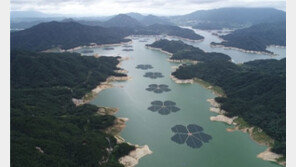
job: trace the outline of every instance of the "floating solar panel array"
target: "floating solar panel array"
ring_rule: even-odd
[[[176,107],[176,103],[172,101],[163,101],[165,102],[159,101],[153,101],[152,103],[151,101],[151,106],[147,109],[153,112],[157,112],[162,115],[167,115],[171,113],[172,112],[176,112],[180,110],[180,108]]]
[[[135,67],[138,69],[147,70],[148,69],[152,69],[153,68],[152,65],[148,64],[140,64]]]
[[[114,48],[112,47],[104,47],[103,50],[114,50]]]
[[[131,45],[124,45],[121,47],[130,48],[134,46]]]
[[[160,93],[167,92],[171,91],[171,89],[169,89],[169,86],[164,84],[156,85],[158,84],[150,84],[148,88],[145,89],[148,91],[152,91],[156,93]]]
[[[133,49],[124,49],[121,51],[133,51]]]
[[[163,73],[157,72],[146,72],[144,76],[145,77],[147,77],[153,79],[165,77],[161,74]]]
[[[204,143],[208,143],[212,138],[211,136],[203,132],[203,128],[195,124],[189,124],[187,127],[182,125],[176,125],[170,129],[175,133],[175,135],[171,137],[171,140],[179,144],[183,144],[186,142],[187,145],[192,148],[200,148],[203,144]]]

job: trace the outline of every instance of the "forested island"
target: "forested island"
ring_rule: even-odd
[[[223,40],[226,40],[220,43],[216,43],[212,42],[211,45],[215,46],[219,46],[232,47],[242,49],[248,51],[255,51],[260,52],[271,53],[270,51],[266,50],[267,46],[273,45],[282,46],[286,46],[286,23],[284,20],[283,22],[269,23],[265,23],[257,24],[247,28],[235,30],[235,31],[231,33],[226,35],[220,36]]]
[[[199,48],[188,45],[183,42],[179,40],[180,41],[162,39],[155,42],[146,46],[154,48],[158,48],[167,52],[172,53],[172,55],[169,60],[183,60],[202,61],[220,60],[229,61],[230,57],[224,54],[215,52],[205,52]]]
[[[115,167],[123,166],[117,161],[121,157],[127,155],[130,151],[136,148],[126,143],[118,144],[115,139],[111,134],[107,134],[103,131],[114,124],[115,117],[111,115],[102,115],[98,114],[99,107],[88,104],[81,105],[76,107],[72,101],[72,98],[80,98],[104,81],[110,76],[125,76],[125,74],[120,74],[113,71],[119,70],[116,66],[119,62],[118,57],[102,57],[98,58],[83,56],[73,53],[40,53],[25,51],[17,51],[13,50],[11,53],[11,132],[11,166],[98,166]]]

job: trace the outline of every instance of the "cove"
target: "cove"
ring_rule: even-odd
[[[174,167],[186,166],[191,167],[238,167],[236,166],[245,167],[253,166],[264,167],[278,167],[279,165],[256,158],[257,154],[264,151],[267,147],[259,145],[250,139],[249,135],[240,131],[230,132],[225,131],[228,125],[218,122],[211,122],[209,118],[217,114],[209,111],[210,104],[206,100],[215,96],[212,93],[198,84],[177,84],[171,80],[170,75],[172,71],[172,66],[179,65],[167,61],[168,57],[167,55],[158,51],[147,49],[145,44],[154,42],[155,38],[146,36],[147,42],[142,42],[138,39],[133,40],[132,44],[134,51],[130,52],[123,51],[124,47],[120,46],[114,47],[114,50],[105,50],[101,48],[94,49],[94,53],[98,53],[100,55],[129,57],[129,60],[123,61],[121,67],[129,71],[128,75],[133,79],[122,82],[114,82],[115,87],[103,91],[90,102],[99,106],[114,107],[118,107],[119,111],[115,116],[129,118],[126,128],[119,134],[128,142],[141,145],[147,144],[153,153],[140,159],[138,167],[149,167],[153,166]],[[186,126],[189,124],[196,124],[203,127],[204,132],[213,137],[208,143],[204,143],[200,148],[196,149],[191,148],[184,144],[178,144],[170,139],[174,134],[171,128],[178,124]],[[175,102],[180,111],[166,115],[162,115],[147,109],[154,100],[164,101],[169,100]],[[171,91],[159,94],[144,90],[151,84],[164,84],[168,85]],[[242,58],[236,58],[230,55],[234,61],[239,62],[250,61],[256,58],[261,58],[267,55],[257,55],[251,54]],[[155,79],[147,78],[142,76],[147,72],[161,72],[164,77]],[[195,43],[191,43],[207,51],[212,51],[206,49],[207,36],[203,42]],[[150,64],[154,69],[142,70],[135,67],[140,64]],[[245,54],[237,51],[233,51],[238,53]]]

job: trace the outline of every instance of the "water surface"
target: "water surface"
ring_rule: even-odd
[[[131,80],[122,82],[114,82],[115,87],[101,92],[91,103],[99,106],[116,107],[120,109],[116,116],[129,118],[126,128],[120,134],[125,140],[131,143],[142,145],[147,144],[154,154],[143,157],[140,161],[138,167],[232,167],[248,167],[252,166],[261,167],[279,167],[276,164],[256,158],[257,154],[265,150],[266,146],[261,146],[250,139],[249,135],[239,131],[231,132],[226,132],[228,125],[218,122],[211,122],[209,117],[217,114],[208,111],[210,106],[206,99],[215,97],[210,91],[197,84],[176,84],[170,78],[172,66],[178,65],[167,61],[168,56],[158,51],[148,49],[143,45],[154,42],[155,38],[150,37],[146,43],[133,40],[132,44],[134,51],[130,52],[121,51],[125,48],[121,46],[114,47],[114,50],[104,50],[101,48],[94,49],[95,53],[99,53],[99,55],[129,57],[129,60],[122,62],[122,67],[130,72],[127,74],[133,78]],[[170,129],[177,124],[185,125],[192,124],[196,124],[204,128],[204,132],[212,136],[212,140],[208,143],[203,144],[201,148],[197,149],[193,149],[184,144],[177,144],[170,139],[174,134]],[[163,101],[168,100],[174,101],[181,110],[177,112],[166,115],[161,115],[156,112],[151,112],[148,108],[153,100],[159,100]],[[167,84],[172,91],[159,94],[144,90],[151,84]],[[241,53],[241,57],[234,51],[229,51],[215,50],[213,51],[232,52],[231,56],[234,61],[241,62],[254,59],[254,57],[261,58],[265,56],[259,55],[248,55]],[[157,72],[161,72],[165,78],[152,79],[143,77],[146,71]],[[208,51],[213,50],[206,44],[211,40],[206,38],[204,42],[192,44]],[[137,64],[150,64],[155,68],[148,70],[144,70],[136,69]]]

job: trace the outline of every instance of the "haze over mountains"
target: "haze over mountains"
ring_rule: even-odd
[[[279,10],[271,8],[219,8],[221,9],[203,10],[197,11],[186,15],[173,17],[170,20],[178,24],[184,25],[199,26],[204,29],[208,29],[201,27],[206,25],[210,26],[217,25],[215,26],[221,25],[225,28],[234,28],[244,26],[249,26],[255,24],[266,22],[275,22],[285,20],[286,14],[284,11]]]
[[[54,47],[60,47],[64,49],[72,48],[81,45],[86,45],[92,43],[103,44],[127,41],[124,37],[131,35],[158,35],[162,34],[195,40],[203,39],[204,38],[190,30],[178,27],[179,26],[192,26],[192,28],[209,30],[213,29],[234,28],[232,29],[244,28],[233,35],[230,34],[222,38],[230,41],[222,43],[221,45],[237,47],[242,49],[260,51],[266,51],[266,47],[271,44],[281,45],[285,45],[285,28],[278,28],[280,25],[285,23],[286,12],[270,8],[220,8],[222,9],[205,10],[197,11],[186,15],[167,17],[162,17],[151,15],[144,15],[137,13],[120,14],[107,18],[66,18],[60,17],[56,19],[49,17],[37,20],[21,22],[17,22],[12,21],[11,28],[14,29],[26,29],[26,30],[10,34],[13,42],[12,48],[24,49],[33,47],[36,50],[42,50]],[[270,26],[256,26],[260,29],[254,28],[245,30],[243,29],[258,24],[267,24]],[[49,21],[56,20],[61,22],[42,23],[43,26],[36,25],[42,22],[47,22]],[[28,15],[24,15],[24,20],[28,19]],[[40,42],[41,38],[44,41]],[[247,44],[252,42],[252,45]],[[20,15],[18,14],[18,20]]]
[[[254,24],[266,22],[275,22],[285,20],[286,14],[284,11],[279,10],[271,8],[219,8],[221,9],[203,10],[199,10],[195,12],[189,14],[177,16],[164,17],[152,15],[145,15],[138,13],[133,13],[121,14],[113,16],[91,17],[73,17],[73,19],[83,24],[101,26],[115,26],[114,22],[117,20],[122,24],[122,20],[129,21],[128,23],[134,22],[131,25],[150,25],[158,23],[158,24],[173,25],[181,25],[194,26],[201,29],[234,28],[245,26],[249,26]],[[57,17],[57,15],[35,14],[36,17],[31,17],[35,15],[31,14],[31,12],[11,12],[11,29],[22,29],[31,27],[39,23],[44,22],[55,20],[60,21],[66,18],[67,16],[62,17]],[[24,17],[21,17],[22,13],[23,13]]]

